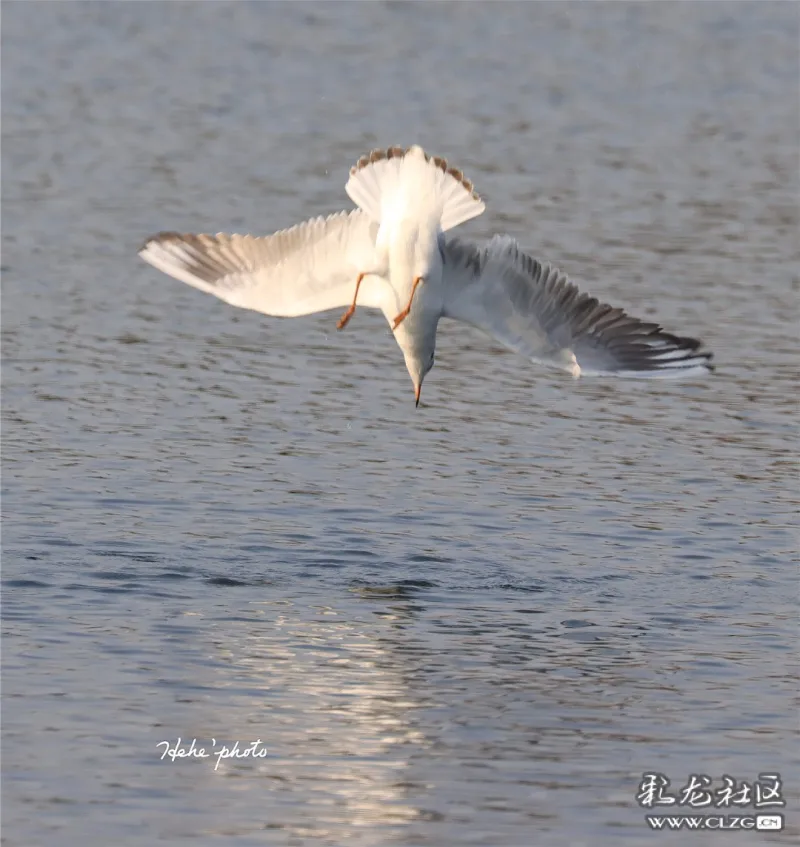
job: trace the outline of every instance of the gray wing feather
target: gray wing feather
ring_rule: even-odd
[[[513,239],[497,235],[484,249],[454,238],[445,243],[445,299],[443,315],[475,325],[511,349],[533,360],[557,366],[577,376],[609,374],[645,378],[674,377],[709,372],[712,354],[701,350],[700,340],[666,333],[658,324],[637,319],[580,291],[564,274],[524,253]]]

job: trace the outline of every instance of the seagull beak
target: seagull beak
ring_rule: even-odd
[[[421,386],[422,385],[418,385],[416,386],[415,387],[415,407],[418,407],[420,402]]]

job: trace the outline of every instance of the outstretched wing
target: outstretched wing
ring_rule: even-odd
[[[535,361],[557,366],[575,375],[610,375],[645,378],[675,377],[708,373],[712,354],[701,350],[701,341],[668,333],[655,323],[644,322],[579,291],[563,273],[530,257],[521,250],[514,239],[497,235],[484,249],[453,238],[445,244],[445,298],[443,316],[466,322],[483,330],[509,348]]]
[[[276,316],[297,316],[348,305],[352,301],[357,278],[361,273],[376,272],[375,242],[378,226],[359,210],[314,219],[267,237],[247,235],[198,235],[164,232],[147,239],[139,254],[144,260],[170,276],[218,297],[230,304]],[[367,276],[360,287],[358,301],[360,305],[378,308],[383,291],[379,279]]]

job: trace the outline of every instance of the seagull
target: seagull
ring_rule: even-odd
[[[160,233],[148,238],[138,254],[156,269],[233,305],[273,316],[290,317],[347,307],[336,327],[344,330],[359,306],[382,310],[405,359],[418,407],[423,380],[433,366],[437,329],[440,318],[450,318],[478,327],[506,347],[535,362],[557,367],[573,375],[654,378],[695,376],[711,372],[712,353],[703,350],[700,340],[667,333],[656,323],[642,321],[581,291],[561,271],[526,254],[512,237],[497,234],[483,247],[450,235],[450,230],[482,213],[485,207],[472,182],[443,158],[429,155],[417,145],[375,150],[359,159],[350,171],[346,192],[358,208],[309,220],[269,236]]]

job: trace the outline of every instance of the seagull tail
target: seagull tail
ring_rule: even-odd
[[[351,199],[375,222],[380,223],[388,218],[399,219],[431,212],[439,217],[438,226],[444,232],[482,213],[486,206],[474,189],[472,182],[466,178],[460,170],[449,166],[446,160],[428,155],[418,145],[407,149],[395,147],[384,150],[375,150],[360,159],[351,170],[346,190]]]

